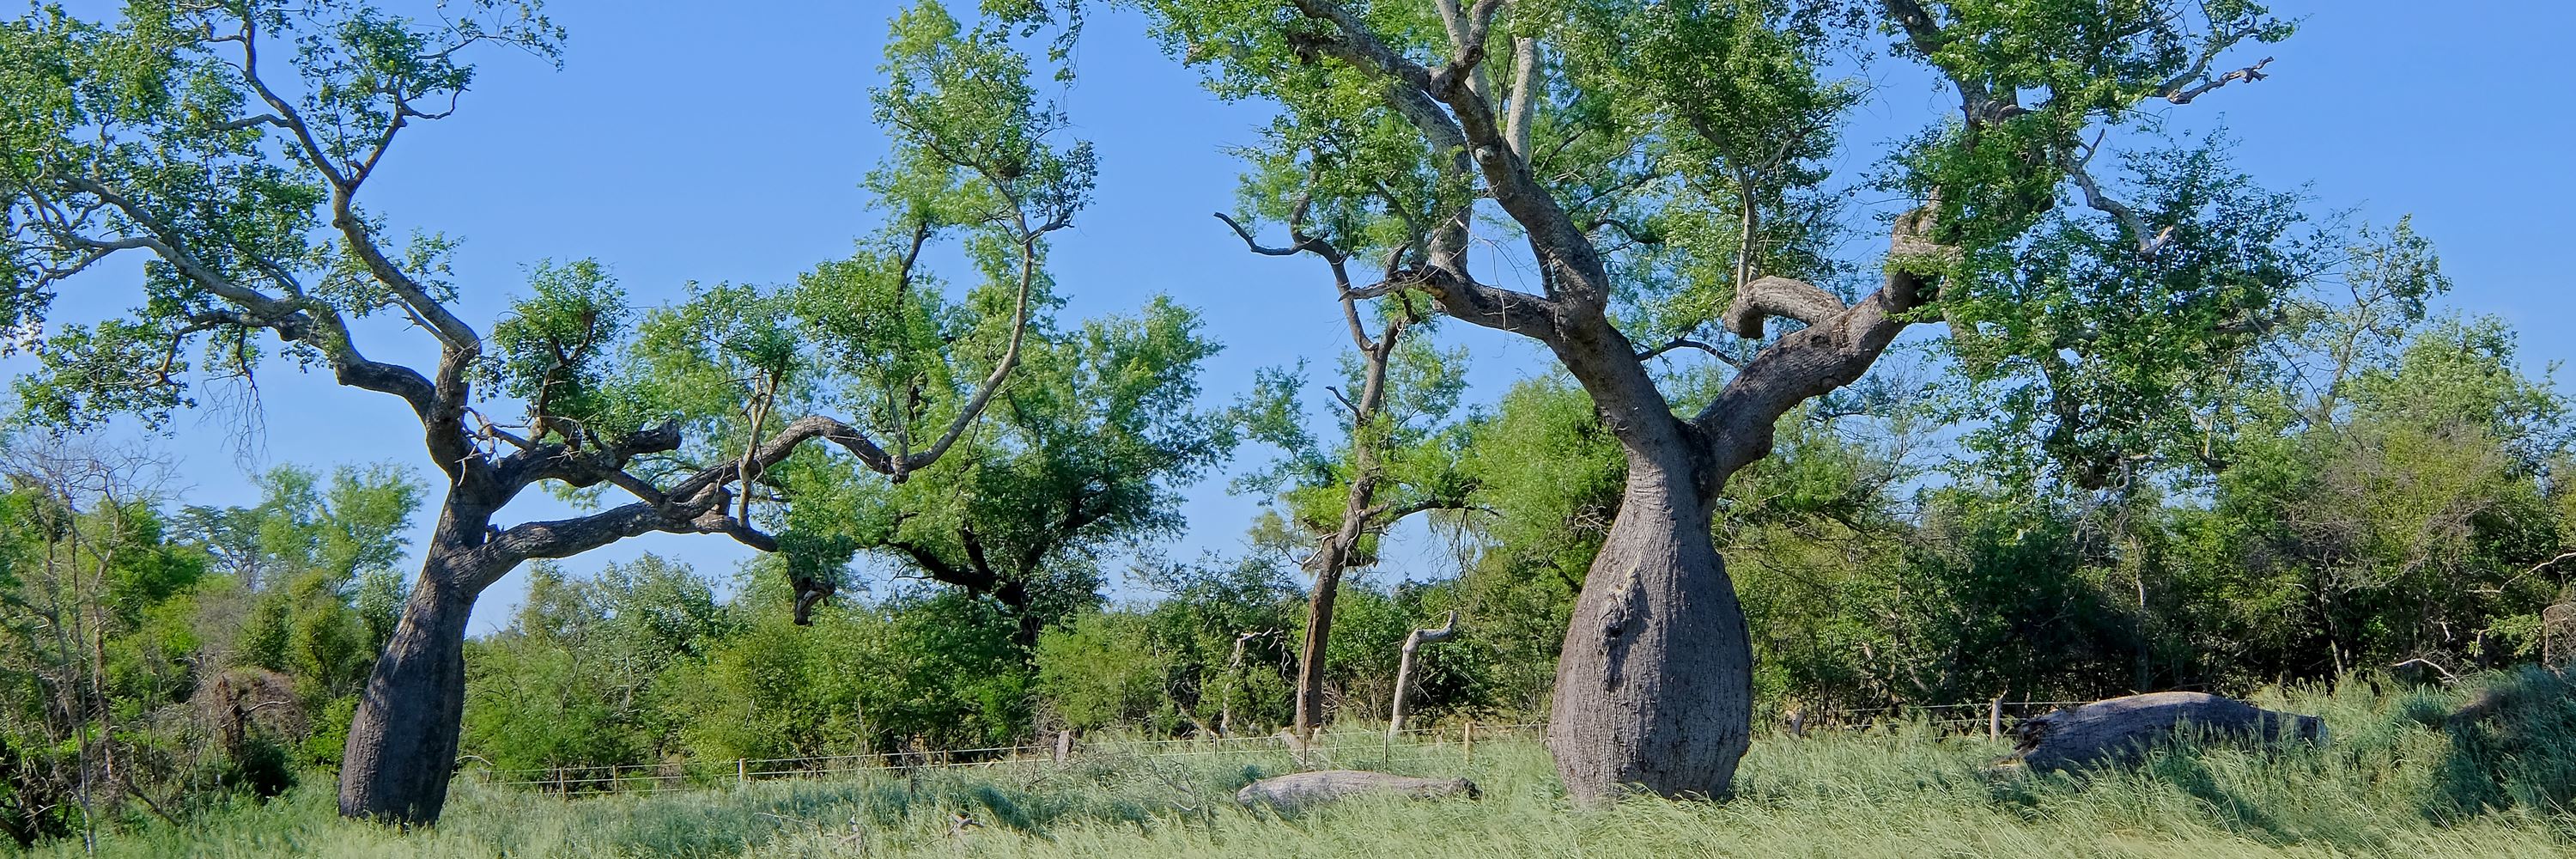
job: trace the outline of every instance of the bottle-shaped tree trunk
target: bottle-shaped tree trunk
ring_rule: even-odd
[[[421,577],[388,644],[376,662],[351,725],[342,762],[339,802],[342,815],[405,825],[434,822],[442,809],[458,752],[465,681],[464,647],[466,626],[476,594],[468,587],[486,577],[465,574],[454,566],[461,551],[434,542]]]
[[[1559,660],[1547,741],[1570,792],[1581,800],[1606,799],[1632,786],[1665,795],[1705,795],[1725,791],[1749,743],[1751,649],[1741,608],[1712,539],[1710,501],[1685,478],[1633,466],[1620,511],[1579,595]]]

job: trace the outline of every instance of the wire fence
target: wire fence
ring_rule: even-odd
[[[725,760],[678,760],[640,764],[583,765],[534,768],[495,768],[477,758],[467,760],[488,784],[564,794],[605,793],[647,793],[714,788],[777,779],[816,779],[891,771],[1021,768],[1103,760],[1218,758],[1283,755],[1309,762],[1349,759],[1384,764],[1471,759],[1475,745],[1535,742],[1545,723],[1482,724],[1463,723],[1395,732],[1404,744],[1395,746],[1385,731],[1324,731],[1300,750],[1282,735],[1217,738],[1121,739],[1077,745],[1032,745]],[[1454,743],[1460,752],[1424,753]]]
[[[1283,734],[1258,736],[1120,739],[1092,742],[724,760],[676,759],[650,763],[577,765],[531,768],[496,768],[476,757],[460,761],[460,768],[480,774],[486,784],[570,795],[600,793],[652,793],[746,785],[754,781],[847,777],[869,772],[978,769],[1012,769],[1114,760],[1286,756],[1303,765],[1335,760],[1386,764],[1465,760],[1471,764],[1476,746],[1536,743],[1547,728],[1544,722],[1489,724],[1463,721],[1399,731],[1392,737],[1382,730],[1323,731],[1301,749]],[[1795,738],[1813,733],[1885,730],[1898,725],[1924,725],[1941,734],[2000,735],[2015,723],[2048,710],[2091,702],[1990,700],[1984,702],[1787,712],[1773,730]]]

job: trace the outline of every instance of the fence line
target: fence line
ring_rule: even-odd
[[[641,793],[702,789],[730,782],[823,777],[877,770],[992,768],[1057,762],[1055,745],[1028,744],[977,748],[818,755],[763,759],[703,760],[505,769],[483,764],[482,775],[494,786],[542,788],[565,794],[581,791]],[[1384,731],[1324,733],[1306,750],[1293,749],[1282,735],[1121,740],[1081,747],[1093,756],[1122,749],[1146,749],[1125,756],[1160,759],[1265,754],[1354,754],[1376,752],[1369,757],[1388,763],[1457,759],[1454,754],[1385,757]],[[2086,704],[2080,701],[1979,702],[1826,711],[1814,714],[1825,722],[1795,724],[1794,733],[1867,730],[1890,723],[1917,723],[1971,734],[1993,729],[1997,711]],[[1485,724],[1470,722],[1406,729],[1397,734],[1436,745],[1461,740],[1464,754],[1477,742],[1507,744],[1533,742],[1548,724],[1541,722]],[[1988,714],[1972,717],[1920,718],[1937,712],[1980,709]]]
[[[500,780],[494,784],[576,784],[623,780],[680,778],[689,774],[671,775],[668,770],[719,767],[729,763],[741,775],[779,775],[854,771],[879,768],[953,768],[1052,760],[1055,746],[1032,744],[981,748],[883,752],[758,759],[710,760],[506,769],[486,766],[482,771],[487,776],[540,775],[545,778]],[[1110,741],[1107,748],[1240,744],[1237,748],[1187,750],[1150,753],[1145,757],[1178,757],[1249,754],[1293,751],[1276,735],[1259,736]],[[1543,728],[1545,723],[1478,724],[1473,727],[1478,733],[1513,732]],[[1409,728],[1399,734],[1416,737],[1443,737],[1458,733],[1459,727]],[[842,767],[781,767],[777,765],[842,762],[863,765]],[[1319,751],[1361,749],[1362,742],[1322,746]],[[1363,738],[1378,739],[1384,733],[1370,730]],[[952,760],[961,754],[981,757],[964,761]],[[632,769],[638,775],[616,775]]]

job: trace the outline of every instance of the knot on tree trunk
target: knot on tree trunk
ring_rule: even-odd
[[[2076,769],[2097,764],[2133,762],[2152,746],[2180,734],[2197,739],[2266,747],[2296,742],[2325,743],[2328,734],[2320,717],[2266,710],[2238,700],[2196,692],[2160,692],[2102,700],[2069,710],[2059,710],[2022,722],[2016,729],[2016,757],[2033,771]]]

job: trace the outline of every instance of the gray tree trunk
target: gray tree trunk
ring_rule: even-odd
[[[458,749],[465,680],[464,648],[466,625],[482,577],[451,568],[459,552],[434,542],[422,576],[408,600],[399,625],[375,665],[352,720],[342,762],[339,801],[341,815],[406,825],[434,823],[443,806]]]
[[[1417,629],[1409,633],[1401,648],[1399,666],[1389,712],[1389,722],[1385,736],[1390,742],[1402,732],[1409,713],[1409,695],[1416,655],[1421,645],[1446,641],[1455,636],[1457,624],[1457,611],[1450,610],[1442,627]]]
[[[1584,802],[1613,798],[1632,786],[1666,796],[1723,796],[1750,741],[1752,657],[1745,622],[1730,579],[1712,541],[1710,504],[1692,478],[1653,467],[1634,455],[1622,507],[1579,596],[1560,656],[1547,742],[1570,794]]]
[[[1317,576],[1309,602],[1309,616],[1302,642],[1292,730],[1302,740],[1310,740],[1323,721],[1324,668],[1338,585],[1343,569],[1340,563],[1317,564]]]

